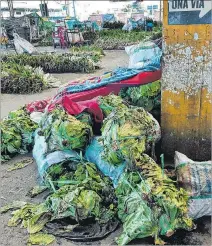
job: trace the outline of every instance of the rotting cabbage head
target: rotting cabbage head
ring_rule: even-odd
[[[98,98],[99,103],[105,117],[106,117],[114,110],[124,109],[127,108],[126,103],[121,97],[111,94],[110,95]]]
[[[101,130],[102,134],[99,141],[100,141],[104,148],[104,158],[109,162],[115,164],[119,164],[126,160],[130,163],[133,155],[133,159],[137,157],[151,147],[160,137],[160,128],[158,124],[154,118],[142,108],[136,107],[124,107],[113,110],[111,114],[105,119]]]
[[[42,120],[41,127],[41,133],[39,134],[44,134],[46,141],[48,145],[48,152],[52,152],[56,150],[84,150],[89,143],[93,134],[91,125],[87,122],[83,122],[84,119],[81,121],[77,119],[73,116],[66,113],[64,109],[58,107],[51,112],[46,115]]]
[[[123,88],[119,94],[120,96],[130,104],[135,106],[142,107],[149,112],[150,111],[155,108],[159,106],[160,106],[160,101],[161,85],[160,81],[156,81],[145,85],[141,85],[136,87]]]
[[[30,119],[30,116],[23,107],[21,109],[14,111],[10,112],[7,118],[3,119],[0,123],[1,129],[1,159],[3,162],[8,160],[16,154],[24,154],[31,150],[32,146],[33,146],[34,136],[34,131],[37,129],[38,125]]]

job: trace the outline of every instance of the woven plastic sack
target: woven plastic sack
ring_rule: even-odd
[[[90,162],[94,163],[97,167],[103,174],[111,179],[113,183],[114,187],[116,187],[118,183],[119,179],[121,175],[124,171],[126,166],[126,163],[121,164],[117,166],[115,166],[110,163],[109,163],[102,158],[103,148],[98,141],[98,137],[95,137],[89,146],[87,147],[85,155],[86,159]]]
[[[128,68],[134,68],[139,69],[137,68],[142,68],[149,65],[155,66],[156,68],[160,68],[160,60],[162,55],[162,51],[155,43],[151,42],[141,42],[141,43],[134,45],[125,47],[125,50],[126,52],[129,56],[129,64]]]
[[[196,219],[200,218],[204,216],[212,216],[212,198],[198,198],[196,199],[190,199],[189,202],[189,208],[188,213],[191,218]]]
[[[177,174],[177,178],[180,185],[188,191],[190,196],[192,197],[205,196],[211,196],[212,194],[212,163],[211,161],[201,162],[195,162],[187,157],[187,156],[183,154],[176,151],[175,154],[175,166]]]
[[[175,154],[175,166],[178,180],[179,184],[187,190],[191,196],[189,202],[189,216],[193,218],[193,219],[197,219],[204,216],[212,216],[212,161],[200,162],[195,162],[189,158],[185,155],[176,151]]]

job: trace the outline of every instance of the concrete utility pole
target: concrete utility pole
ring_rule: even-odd
[[[75,4],[75,0],[71,0],[73,1],[73,8],[74,16],[76,19],[76,11]]]
[[[41,9],[41,15],[44,17],[49,17],[48,9],[47,5],[48,1],[46,3],[46,0],[40,0],[41,5],[40,3]]]
[[[68,16],[70,16],[69,1],[70,0],[65,0],[66,14]]]
[[[211,9],[211,5],[210,1],[205,1],[204,14],[204,18],[199,17],[199,12],[190,8],[187,14],[183,16],[184,10],[183,8],[174,14],[168,5],[168,1],[163,1],[163,8],[164,13],[163,22],[163,26],[166,37],[163,41],[164,46],[163,51],[164,68],[162,75],[162,87],[161,92],[162,102],[161,107],[162,143],[163,153],[173,157],[176,150],[186,155],[190,158],[196,160],[211,160],[211,126],[212,104],[211,77],[212,57],[210,44],[211,40],[211,33],[212,27],[210,14],[206,15]]]
[[[14,17],[14,13],[13,2],[12,0],[7,0],[9,10],[10,14],[10,17]]]
[[[160,0],[160,8],[159,17],[160,25],[159,23],[160,27],[162,22],[161,16],[162,18],[162,0]]]

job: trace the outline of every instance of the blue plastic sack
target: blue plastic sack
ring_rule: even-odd
[[[35,142],[33,150],[33,157],[36,161],[38,169],[39,174],[43,182],[44,178],[45,180],[45,175],[48,168],[54,164],[56,164],[67,160],[72,158],[76,160],[76,158],[79,158],[79,156],[76,152],[72,150],[60,151],[56,151],[51,153],[47,153],[47,144],[45,141],[45,140],[44,136],[40,136],[38,133],[39,129],[35,131]]]
[[[95,137],[91,143],[87,148],[86,150],[85,157],[88,161],[94,163],[97,167],[103,174],[111,179],[113,183],[114,187],[116,187],[118,183],[119,179],[121,175],[124,171],[126,166],[126,162],[123,163],[123,164],[116,166],[113,165],[102,159],[102,156],[103,148],[98,141],[98,137]]]

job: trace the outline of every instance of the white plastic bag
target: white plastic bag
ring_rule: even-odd
[[[72,150],[61,151],[57,151],[50,153],[48,153],[48,147],[44,136],[41,136],[37,133],[41,130],[39,129],[38,128],[35,132],[35,142],[33,150],[33,158],[35,159],[38,169],[39,174],[42,180],[44,180],[46,173],[47,169],[51,166],[70,159],[71,158],[79,158],[78,153]]]
[[[129,56],[129,68],[141,68],[149,64],[152,64],[155,59],[155,58],[159,57],[159,61],[162,54],[162,52],[161,50],[155,43],[151,42],[141,42],[141,43],[134,45],[125,47],[125,50],[126,52]]]
[[[43,115],[45,114],[41,112],[32,112],[30,115],[30,119],[34,122],[39,124],[41,120]]]
[[[14,38],[14,42],[15,48],[18,54],[28,53],[29,54],[36,53],[37,51],[33,45],[26,40],[22,38],[16,33],[13,34]]]
[[[195,198],[200,197],[206,197],[211,196],[212,198],[212,162],[210,161],[200,162],[196,162],[190,159],[186,156],[185,155],[178,152],[175,152],[175,165],[177,177],[177,180],[180,186],[187,190],[190,196]]]

